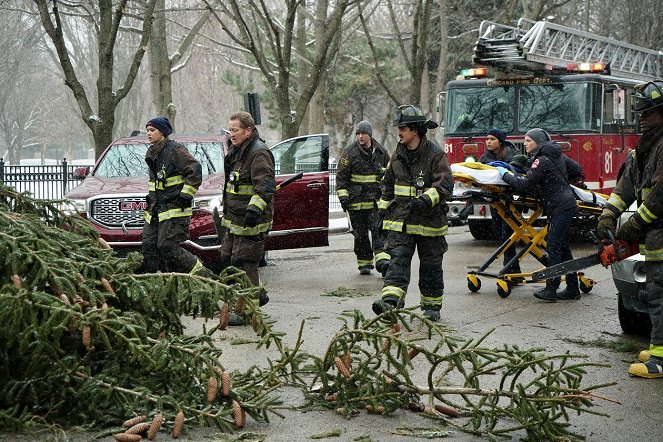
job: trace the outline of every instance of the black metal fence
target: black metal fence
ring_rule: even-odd
[[[0,157],[0,183],[12,187],[19,192],[30,192],[36,199],[59,199],[63,198],[64,194],[78,185],[81,181],[74,178],[74,170],[82,166],[68,164],[67,160],[63,159],[62,163],[57,165],[7,165]]]

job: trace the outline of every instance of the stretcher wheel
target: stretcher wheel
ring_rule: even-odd
[[[596,285],[596,281],[590,278],[587,278],[583,273],[579,273],[578,275],[579,281],[579,287],[582,293],[590,293],[594,285]]]
[[[468,288],[471,292],[475,293],[479,291],[481,287],[481,282],[476,276],[472,275],[467,275],[468,287]]]
[[[507,281],[501,280],[497,280],[497,289],[498,295],[502,298],[506,298],[510,296],[511,292],[511,287],[508,283]]]

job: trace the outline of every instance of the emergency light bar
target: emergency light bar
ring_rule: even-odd
[[[469,78],[478,78],[485,77],[486,75],[486,68],[475,68],[471,69],[465,69],[461,70],[460,74],[462,77]]]
[[[567,71],[572,72],[603,72],[606,68],[605,64],[601,63],[569,63],[566,67]]]

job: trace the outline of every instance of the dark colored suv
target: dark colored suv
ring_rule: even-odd
[[[80,214],[88,219],[106,241],[120,254],[140,250],[144,210],[146,206],[145,197],[148,191],[148,173],[144,157],[149,145],[144,134],[117,139],[102,154],[93,168],[83,168],[77,172],[84,179],[80,185],[65,195]],[[297,137],[283,141],[271,147],[275,160],[277,184],[300,172],[304,173],[302,178],[277,191],[274,201],[274,224],[267,241],[267,250],[320,246],[328,245],[329,180],[328,165],[329,140],[327,133]],[[194,199],[194,209],[189,232],[190,238],[182,245],[195,254],[210,268],[217,270],[219,243],[213,216],[215,206],[222,213],[222,193],[224,182],[223,160],[227,142],[226,134],[197,136],[173,135],[170,138],[186,146],[203,167],[203,181]]]

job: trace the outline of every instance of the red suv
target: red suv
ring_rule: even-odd
[[[145,197],[148,192],[148,172],[144,158],[149,145],[144,133],[115,140],[102,154],[93,168],[82,168],[76,173],[84,179],[81,184],[66,194],[65,198],[71,201],[79,213],[88,219],[106,241],[120,254],[140,250],[144,210],[146,206]],[[267,250],[320,246],[328,245],[329,180],[328,165],[329,141],[327,133],[297,137],[283,141],[271,147],[275,160],[277,184],[300,172],[304,173],[302,178],[278,190],[274,200],[274,224],[267,241]],[[218,267],[218,253],[219,243],[213,216],[215,206],[222,213],[222,194],[224,183],[224,154],[227,143],[227,134],[198,136],[172,135],[170,138],[184,145],[201,164],[203,169],[203,181],[194,199],[194,209],[189,232],[190,239],[182,245],[201,258],[204,264],[215,271]]]

